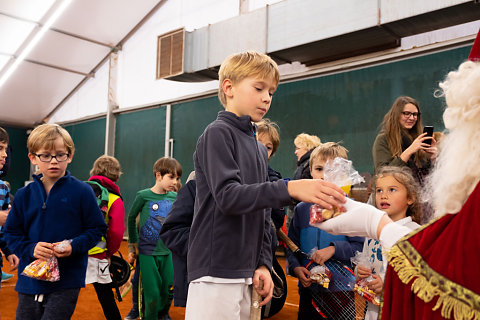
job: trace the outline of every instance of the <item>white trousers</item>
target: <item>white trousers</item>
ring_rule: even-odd
[[[185,319],[188,320],[226,319],[239,320],[248,320],[250,316],[251,294],[251,286],[244,283],[224,283],[202,282],[191,282],[189,286]]]

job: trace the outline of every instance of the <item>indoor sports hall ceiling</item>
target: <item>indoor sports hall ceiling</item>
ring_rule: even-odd
[[[165,0],[144,0],[138,1],[120,0],[0,0],[0,122],[7,125],[30,126],[41,121],[67,97],[70,92],[86,78],[90,77],[110,53],[115,50],[152,14],[160,7]],[[25,57],[22,62],[20,55],[28,47],[28,43],[42,32],[42,26],[47,26],[64,4],[64,9],[45,32],[35,47]],[[4,77],[9,67],[16,62],[21,62],[2,86]]]

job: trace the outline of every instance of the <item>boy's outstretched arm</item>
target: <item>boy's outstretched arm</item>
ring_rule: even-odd
[[[332,183],[319,179],[303,179],[301,180],[293,180],[288,182],[288,192],[292,198],[305,202],[318,204],[323,207],[328,209],[332,209],[332,207],[342,208],[345,201],[345,193],[339,187]]]

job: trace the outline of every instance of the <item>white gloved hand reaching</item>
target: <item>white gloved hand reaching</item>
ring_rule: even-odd
[[[377,209],[374,206],[352,200],[347,197],[347,201],[344,205],[346,212],[324,222],[313,225],[327,232],[336,235],[357,236],[361,236],[376,239],[378,239],[377,230],[380,220],[385,214],[385,212]]]

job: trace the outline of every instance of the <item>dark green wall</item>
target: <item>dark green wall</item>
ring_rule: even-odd
[[[194,170],[193,161],[193,156],[198,138],[203,132],[206,126],[210,123],[215,120],[218,112],[224,109],[216,96],[210,98],[174,105],[172,107],[171,136],[174,140],[174,144],[173,157],[179,161],[183,168],[182,183],[184,184],[190,172]]]
[[[28,158],[28,152],[26,144],[27,138],[26,128],[19,128],[9,127],[3,126],[9,135],[9,143],[12,148],[11,161],[10,168],[7,174],[2,180],[8,181],[11,186],[11,190],[14,194],[20,188],[24,186],[24,183],[30,179],[30,162]]]
[[[95,160],[100,156],[104,154],[105,132],[106,118],[103,118],[66,126],[65,129],[70,133],[75,145],[75,152],[73,160],[71,164],[69,164],[68,169],[72,175],[81,180],[87,180],[89,176],[89,172],[91,169]]]
[[[122,193],[127,215],[135,197],[136,192],[142,189],[148,188],[153,186],[155,182],[153,171],[153,164],[159,158],[164,156],[165,122],[166,111],[165,107],[158,107],[156,108],[118,115],[116,125],[115,156],[120,162],[124,173],[121,177],[118,184]]]
[[[471,47],[465,47],[386,64],[315,78],[281,84],[274,96],[272,106],[267,117],[278,123],[281,130],[281,144],[271,163],[272,167],[281,172],[284,177],[291,177],[296,166],[293,141],[296,135],[302,132],[318,135],[324,141],[341,141],[350,151],[349,155],[358,171],[372,171],[371,148],[382,118],[398,95],[408,95],[417,99],[420,103],[424,125],[434,125],[436,131],[442,130],[443,99],[434,98],[434,92],[447,72],[456,68],[466,58]],[[119,182],[125,202],[125,206],[128,212],[138,190],[154,185],[152,167],[155,160],[164,155],[165,125],[166,108],[162,106],[145,110],[119,114],[116,125],[115,156],[119,159],[124,173]],[[172,105],[171,136],[174,140],[173,156],[183,165],[183,184],[193,167],[192,157],[198,137],[222,108],[216,96]],[[105,118],[65,127],[72,135],[77,148],[74,160],[70,167],[73,174],[81,179],[86,179],[94,160],[104,152]],[[19,142],[23,147],[26,141]]]
[[[443,130],[442,116],[444,99],[434,98],[434,92],[438,87],[438,82],[444,78],[447,72],[456,68],[468,55],[470,47],[466,47],[372,67],[305,80],[281,84],[274,96],[271,108],[267,117],[279,124],[281,131],[281,143],[278,151],[271,161],[271,166],[279,171],[286,177],[292,176],[296,166],[293,141],[297,134],[304,132],[319,136],[323,142],[332,141],[343,141],[343,145],[349,150],[349,157],[358,171],[373,171],[371,149],[381,121],[395,99],[401,95],[411,96],[419,101],[424,125],[434,125],[437,132]]]

